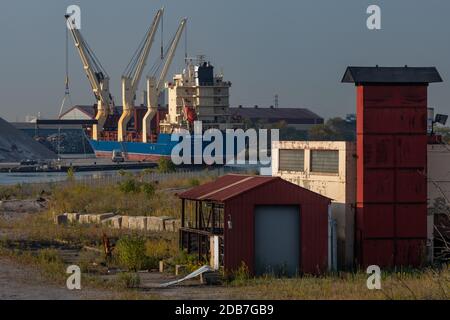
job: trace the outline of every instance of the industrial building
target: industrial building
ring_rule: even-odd
[[[331,267],[332,255],[332,239],[328,237],[330,199],[277,177],[267,177],[229,174],[214,181],[194,188],[178,195],[182,202],[182,226],[180,230],[180,247],[191,254],[198,254],[199,260],[211,258],[213,266],[223,266],[226,272],[238,270],[244,263],[251,274],[260,275],[267,273],[282,275],[313,274],[323,273]]]
[[[272,176],[277,176],[307,189],[318,193],[332,199],[332,217],[337,223],[337,246],[338,264],[339,268],[352,266],[354,246],[353,236],[354,232],[354,209],[356,198],[356,146],[354,142],[332,141],[328,142],[316,141],[280,141],[274,143],[272,147]]]
[[[355,83],[357,88],[357,138],[355,160],[351,160],[352,156],[340,150],[339,146],[299,143],[290,147],[284,141],[279,144],[273,158],[273,173],[305,187],[328,196],[338,203],[344,198],[339,195],[356,194],[354,219],[339,219],[339,209],[335,206],[333,216],[337,218],[339,234],[343,235],[342,230],[351,230],[354,223],[354,234],[345,235],[355,239],[354,258],[356,265],[364,266],[375,264],[382,267],[405,266],[421,266],[430,255],[432,232],[427,225],[427,201],[438,188],[431,188],[427,175],[434,176],[440,173],[434,173],[435,167],[427,166],[427,154],[431,154],[430,161],[436,162],[436,148],[427,146],[427,84],[442,81],[436,68],[413,68],[349,67],[344,75],[343,82]],[[352,190],[353,179],[342,184],[338,194],[332,195],[338,188],[329,180],[336,179],[342,182],[344,177],[342,172],[355,172],[354,164],[356,163],[356,188]],[[286,151],[282,149],[319,149],[326,146],[328,153],[321,151],[321,156],[317,155],[316,160],[322,164],[315,165],[313,151]],[[317,170],[322,172],[323,182],[311,180]],[[349,151],[354,147],[347,143]],[[350,257],[351,252],[347,252],[346,259]],[[302,173],[301,167],[308,171]]]
[[[308,131],[313,126],[317,124],[324,124],[324,119],[318,115],[306,108],[300,108],[296,107],[288,108],[283,108],[271,106],[269,107],[261,107],[257,106],[251,107],[246,107],[241,105],[237,107],[233,107],[230,109],[233,115],[240,120],[249,121],[254,123],[258,122],[270,125],[276,124],[282,121],[289,127],[292,127],[301,131]]]

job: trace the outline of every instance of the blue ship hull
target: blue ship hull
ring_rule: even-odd
[[[128,160],[137,161],[156,161],[162,158],[167,158],[171,156],[172,149],[179,143],[176,141],[171,141],[171,134],[159,134],[158,139],[156,143],[129,142],[107,141],[98,141],[90,139],[89,142],[97,157],[111,157],[114,150],[119,150],[123,152]]]

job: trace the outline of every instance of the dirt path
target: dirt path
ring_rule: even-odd
[[[83,289],[80,291],[71,291],[66,289],[64,285],[59,286],[47,283],[38,272],[32,268],[18,264],[10,260],[4,258],[0,258],[0,300],[60,300],[109,299],[113,298],[112,293],[99,290],[87,289]]]

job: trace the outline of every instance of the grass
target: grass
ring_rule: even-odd
[[[362,272],[354,273],[342,273],[320,277],[307,276],[291,279],[278,279],[270,277],[266,277],[251,279],[240,279],[229,282],[227,286],[233,298],[240,299],[264,299],[287,300],[317,299],[321,300],[376,299],[398,300],[402,299],[418,299],[422,300],[437,299],[447,300],[450,296],[450,270],[447,266],[441,270],[427,269],[420,271],[383,273],[381,283],[381,290],[368,290],[366,284],[368,275]]]
[[[90,186],[74,182],[68,186],[57,188],[53,191],[50,201],[50,210],[56,213],[70,212],[87,213],[98,213],[113,212],[119,214],[135,216],[164,216],[179,217],[180,211],[180,201],[176,195],[176,190],[185,189],[210,181],[213,177],[188,178],[180,179],[171,179],[156,183],[143,182],[142,174],[133,175],[129,174],[124,174],[125,178],[121,183],[108,185]]]
[[[86,246],[102,248],[102,237],[105,232],[113,244],[123,239],[140,237],[138,259],[145,257],[146,267],[156,267],[159,260],[164,260],[170,264],[185,264],[191,272],[199,266],[194,257],[178,251],[177,233],[142,233],[125,230],[110,229],[100,225],[78,225],[57,226],[53,222],[53,214],[65,212],[97,213],[114,212],[121,214],[167,216],[178,217],[180,202],[174,193],[213,180],[213,176],[208,177],[167,180],[152,185],[142,184],[141,175],[128,176],[128,182],[124,185],[87,186],[74,181],[65,187],[50,188],[50,208],[48,212],[27,216],[21,219],[9,220],[0,219],[0,230],[9,236],[0,240],[0,256],[6,256],[22,264],[29,265],[39,270],[48,280],[59,284],[64,283],[67,278],[65,271],[67,264],[63,259],[58,245],[79,248]],[[384,273],[382,277],[382,290],[367,290],[366,283],[368,275],[363,272],[330,274],[322,277],[305,276],[301,278],[279,279],[271,277],[249,278],[247,266],[242,266],[234,280],[226,282],[222,287],[218,287],[224,298],[247,299],[443,299],[448,300],[450,296],[450,270],[448,266],[441,269],[410,270],[399,272]],[[100,276],[106,274],[107,267],[119,266],[117,258],[120,247],[114,252],[112,261],[107,261],[101,253],[81,250],[77,262],[83,273],[83,286],[106,289],[117,293],[117,298],[136,299],[158,298],[159,296],[135,289],[140,285],[139,274],[126,272],[112,279],[106,280]],[[0,199],[25,199],[39,195],[38,190],[24,186],[0,187]],[[140,263],[129,270],[139,269]]]

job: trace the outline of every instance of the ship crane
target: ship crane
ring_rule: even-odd
[[[166,60],[163,67],[160,76],[157,82],[155,74],[147,77],[147,105],[148,109],[143,119],[143,124],[142,128],[143,132],[142,137],[144,143],[148,142],[149,135],[151,134],[151,122],[157,112],[158,106],[158,98],[164,87],[167,74],[171,65],[177,48],[181,37],[185,28],[187,22],[187,18],[181,19],[181,21],[177,31],[172,41],[168,51],[166,55]]]
[[[136,97],[136,92],[144,69],[160,22],[165,9],[161,8],[157,13],[150,28],[146,34],[144,39],[128,65],[122,78],[122,88],[123,112],[118,123],[118,141],[121,142],[125,141],[127,137],[127,126],[132,116],[132,114]]]
[[[80,57],[86,74],[97,102],[97,114],[96,116],[97,124],[93,125],[93,129],[92,136],[93,140],[98,140],[100,137],[109,114],[114,112],[114,102],[109,90],[109,76],[85,40],[77,27],[74,19],[70,19],[71,15],[66,15],[67,25],[73,38],[75,45]]]

